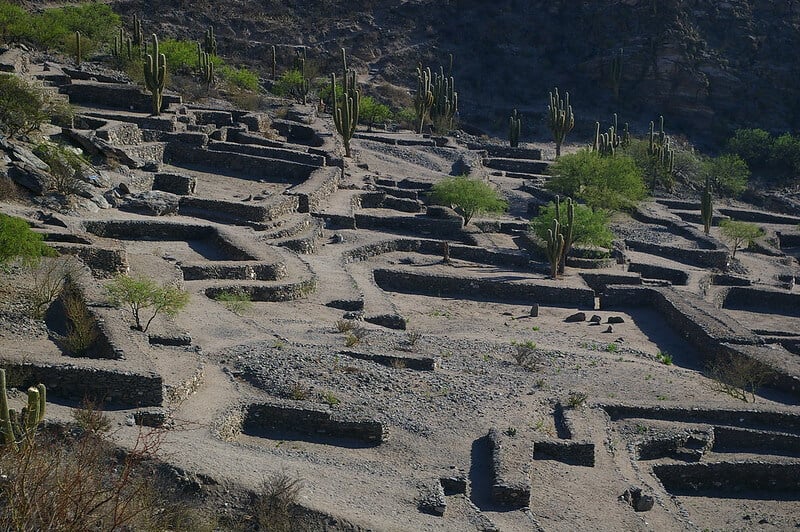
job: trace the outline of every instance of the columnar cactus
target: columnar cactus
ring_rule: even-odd
[[[549,126],[553,134],[556,147],[556,158],[560,157],[561,147],[566,136],[574,127],[574,115],[569,100],[569,92],[565,93],[565,99],[560,98],[557,87],[555,90],[549,94],[549,103],[548,107],[549,119]]]
[[[204,38],[204,51],[210,55],[215,56],[217,55],[217,41],[214,33],[213,26],[209,26],[209,27],[206,31]]]
[[[671,145],[671,140],[669,136],[665,134],[663,116],[660,116],[660,125],[658,133],[655,130],[654,124],[651,120],[649,127],[649,138],[648,153],[657,165],[660,165],[669,175],[674,172],[675,151]],[[651,186],[652,191],[655,191],[657,174],[654,171]]]
[[[152,36],[152,54],[148,54],[144,66],[145,85],[152,94],[153,114],[159,116],[162,106],[162,97],[165,84],[166,70],[166,59],[165,55],[159,53],[159,46],[157,37],[154,33]]]
[[[567,219],[566,224],[561,224],[560,229],[561,233],[564,237],[564,246],[562,250],[562,254],[558,264],[558,273],[564,273],[566,257],[569,253],[574,242],[574,233],[575,227],[574,214],[575,212],[573,200],[569,197],[565,200]],[[559,196],[556,196],[555,205],[555,212],[556,220],[561,221],[561,201]]]
[[[518,147],[521,130],[521,114],[515,109],[514,109],[509,119],[509,138],[510,146],[514,148]]]
[[[343,67],[343,71],[346,75],[348,71],[346,55],[346,51],[344,47],[342,47],[341,50],[341,58]]]
[[[422,133],[425,119],[430,112],[434,97],[431,84],[432,78],[430,68],[423,69],[421,63],[417,68],[418,85],[414,100],[414,105],[418,121],[418,133]]]
[[[713,216],[713,201],[710,182],[707,178],[706,181],[705,186],[701,196],[701,216],[704,227],[704,232],[707,236],[709,234]]]
[[[276,75],[277,69],[277,63],[276,48],[273,44],[271,47],[272,57],[272,79],[273,81],[277,79]]]
[[[299,59],[299,70],[301,74],[302,79],[298,85],[297,90],[298,94],[301,98],[303,104],[307,104],[307,97],[310,90],[310,80],[306,76],[306,61],[305,57]]]
[[[10,446],[15,451],[19,450],[21,444],[24,448],[32,443],[37,427],[44,417],[46,400],[46,387],[41,383],[36,387],[31,387],[27,390],[28,400],[27,406],[20,414],[9,408],[6,387],[6,374],[4,369],[0,369],[0,445]]]
[[[208,89],[213,84],[214,76],[214,63],[212,62],[210,54],[201,50],[198,42],[198,71],[200,79],[206,86]]]
[[[432,85],[433,101],[430,110],[430,116],[435,128],[448,130],[452,128],[453,119],[457,111],[458,95],[454,88],[454,80],[452,76],[449,77],[444,74],[444,69],[440,67],[439,73],[434,74]]]
[[[561,257],[563,253],[565,242],[563,234],[561,233],[559,221],[554,218],[551,230],[548,229],[546,241],[546,254],[551,266],[551,276],[554,280],[557,278]]]
[[[82,59],[82,50],[81,35],[79,31],[75,31],[75,43],[76,63],[80,66]]]
[[[360,94],[356,84],[356,75],[355,71],[351,71],[345,78],[344,91],[340,102],[336,97],[336,79],[335,74],[331,73],[331,80],[333,92],[333,113],[334,123],[337,131],[342,137],[345,148],[345,157],[351,157],[350,142],[355,132],[359,116],[360,98]]]
[[[612,57],[611,64],[611,70],[610,72],[611,82],[615,100],[619,99],[619,91],[622,79],[622,66],[623,50],[619,48],[619,52]]]
[[[133,44],[138,47],[142,47],[145,43],[141,21],[136,14],[134,14],[133,21]]]

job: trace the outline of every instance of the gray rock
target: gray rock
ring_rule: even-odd
[[[538,317],[539,313],[539,305],[534,303],[531,307],[530,312],[530,316],[533,317]]]
[[[177,214],[180,196],[160,191],[146,191],[140,193],[128,195],[119,207],[120,209],[143,214],[159,216],[172,215]]]
[[[608,325],[607,329],[602,332],[606,333],[613,333],[613,327],[612,325]]]
[[[7,170],[7,175],[12,181],[25,188],[35,195],[42,195],[48,188],[48,184],[50,180],[50,176],[47,172],[25,163],[18,161],[11,164]]]
[[[594,315],[590,318],[589,322],[592,324],[600,324],[601,322],[601,317],[598,315]]]
[[[567,317],[564,321],[567,322],[582,322],[586,320],[586,314],[583,312],[577,312]]]
[[[626,321],[620,316],[612,316],[608,318],[607,323],[612,324],[618,324],[623,323]]]
[[[636,487],[629,487],[619,498],[619,499],[631,505],[636,512],[645,512],[650,510],[654,507],[655,500],[653,496],[648,494],[643,493],[643,489]]]
[[[421,486],[421,495],[418,507],[421,512],[428,513],[437,516],[443,516],[446,510],[446,504],[445,493],[441,483],[437,480]]]

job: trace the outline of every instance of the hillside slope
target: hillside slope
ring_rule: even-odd
[[[169,0],[155,13],[144,0],[121,0],[114,3],[116,9],[128,17],[137,12],[146,20],[146,30],[175,36],[200,38],[206,25],[213,24],[220,40],[220,52],[265,71],[270,45],[307,45],[322,73],[338,66],[338,48],[346,47],[354,65],[373,68],[374,80],[410,87],[418,60],[433,66],[446,63],[450,51],[456,57],[453,71],[461,96],[461,119],[501,133],[511,107],[519,107],[529,116],[545,111],[547,91],[556,85],[571,92],[575,110],[588,132],[596,119],[607,121],[614,111],[640,131],[659,114],[665,114],[669,128],[706,141],[723,138],[735,127],[761,127],[775,131],[796,130],[800,124],[800,62],[793,52],[800,44],[800,3],[794,1],[738,0],[601,0],[589,2],[526,0],[500,0],[495,2],[415,0],[287,1],[188,2]],[[623,49],[622,81],[619,101],[615,101],[609,79],[611,56]],[[288,63],[292,51],[282,47],[278,53]],[[545,134],[541,120],[535,133]]]

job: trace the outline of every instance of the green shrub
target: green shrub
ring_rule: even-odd
[[[774,140],[770,134],[766,131],[761,129],[740,129],[735,131],[734,136],[728,140],[726,148],[727,151],[740,157],[747,163],[748,167],[754,170],[762,170],[767,166],[768,162],[772,155],[772,151]]]
[[[276,532],[290,532],[298,529],[293,512],[299,503],[299,498],[302,487],[302,480],[291,477],[285,473],[275,473],[265,480],[262,484],[255,508],[255,516],[261,529]]]
[[[800,175],[800,138],[795,137],[788,133],[775,138],[769,158],[769,164],[773,170],[782,174],[788,174],[794,176]]]
[[[154,319],[160,312],[173,317],[189,303],[189,293],[175,286],[165,285],[160,286],[150,279],[143,277],[132,277],[125,275],[119,275],[106,285],[106,291],[113,305],[124,307],[133,316],[135,323],[134,328],[145,333]],[[144,317],[141,312],[149,308],[151,314],[143,326],[142,321]]]
[[[736,251],[744,245],[748,246],[756,239],[764,235],[764,231],[757,225],[753,223],[740,221],[728,220],[723,220],[720,224],[720,230],[724,238],[729,242],[732,247],[732,257],[735,257]]]
[[[586,205],[575,203],[574,216],[573,243],[599,246],[609,248],[613,240],[613,234],[609,228],[609,212],[603,209],[593,210]],[[538,216],[531,221],[531,228],[538,237],[545,240],[547,236],[547,231],[552,228],[552,223],[555,218],[555,204],[551,203],[546,206],[542,207]],[[562,204],[559,222],[563,227],[568,223],[566,209]]]
[[[239,69],[223,64],[217,69],[221,79],[238,88],[251,91],[257,91],[260,89],[259,78],[254,72],[246,68],[239,68]]]
[[[193,41],[168,39],[159,42],[159,51],[165,55],[168,69],[173,72],[181,72],[186,73],[192,69],[197,68],[198,64],[197,44]]]
[[[55,256],[57,252],[43,243],[44,236],[33,231],[25,220],[0,213],[0,266],[15,260],[20,260],[27,265],[34,265],[38,263],[40,258],[46,256]]]
[[[554,192],[580,200],[593,209],[606,209],[617,210],[632,207],[646,195],[642,173],[631,156],[619,155],[612,157],[602,157],[598,154],[585,149],[573,154],[562,155],[550,168],[551,178],[547,185]]]
[[[503,213],[507,208],[507,202],[501,198],[500,193],[494,188],[481,180],[471,179],[465,176],[446,178],[433,186],[430,196],[431,200],[437,204],[451,206],[465,218],[465,224],[469,222],[475,214],[486,212],[495,213]]]
[[[413,130],[415,131],[418,126],[418,118],[415,110],[411,107],[405,107],[395,112],[393,118],[401,128]]]
[[[368,131],[372,130],[373,125],[378,124],[384,124],[391,119],[392,114],[388,106],[380,103],[370,96],[361,97],[360,103],[359,118],[360,123],[367,125]]]
[[[295,69],[284,72],[273,85],[271,91],[278,96],[287,97],[291,97],[297,100],[302,100],[303,87],[305,80],[301,71]],[[330,88],[328,88],[328,96],[330,93]]]
[[[251,296],[249,293],[242,290],[232,290],[228,291],[223,291],[216,295],[214,299],[222,304],[227,309],[237,314],[241,314],[246,311],[252,308],[252,301]]]
[[[30,34],[30,15],[22,8],[17,5],[6,2],[0,2],[0,39],[4,42],[10,42],[18,40],[25,37]]]
[[[50,190],[66,195],[78,193],[81,181],[80,176],[82,169],[88,164],[81,156],[68,146],[47,143],[36,146],[34,153],[43,161],[49,165],[51,178],[48,186]]]
[[[704,162],[704,173],[713,186],[714,191],[722,195],[728,195],[735,196],[740,194],[745,190],[750,173],[749,169],[745,161],[737,155],[733,154],[727,154],[714,158],[710,158]]]
[[[0,129],[5,135],[12,137],[22,133],[27,133],[36,129],[48,119],[45,107],[46,100],[42,92],[22,79],[14,75],[0,74]]]

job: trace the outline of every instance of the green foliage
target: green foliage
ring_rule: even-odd
[[[735,257],[736,251],[744,245],[748,246],[756,239],[764,235],[764,231],[757,225],[753,223],[740,221],[728,220],[723,220],[720,224],[720,230],[724,238],[729,242],[732,247],[732,257]]]
[[[186,72],[190,71],[198,66],[197,43],[187,40],[165,39],[159,43],[159,52],[165,55],[166,61],[170,68],[174,72]]]
[[[59,343],[67,354],[74,356],[84,356],[95,342],[99,335],[95,321],[88,309],[82,295],[76,286],[69,284],[65,288],[61,298],[67,320],[67,334],[59,339]]]
[[[252,301],[251,296],[249,293],[242,290],[231,290],[229,291],[223,291],[217,294],[214,299],[219,302],[229,310],[237,314],[240,314],[252,308]]]
[[[658,351],[660,352],[656,355],[656,359],[660,362],[665,365],[672,365],[673,363],[673,358],[668,352]]]
[[[550,168],[551,178],[547,185],[549,189],[561,194],[581,200],[593,209],[605,209],[618,210],[632,207],[646,195],[642,173],[633,159],[627,156],[603,157],[585,148],[574,154],[569,154],[559,158]]]
[[[584,392],[570,392],[568,396],[566,405],[568,408],[575,409],[583,406],[588,398],[588,395]]]
[[[12,137],[21,133],[27,133],[36,129],[49,118],[45,110],[46,100],[42,92],[17,76],[4,74],[0,74],[0,130],[7,136]]]
[[[341,403],[341,401],[333,392],[329,391],[325,391],[322,395],[322,401],[326,404],[330,406],[335,406]]]
[[[29,33],[30,16],[21,6],[7,2],[0,2],[0,39],[4,42],[9,42],[19,40]]]
[[[134,328],[145,333],[153,320],[160,312],[173,317],[188,304],[189,294],[180,288],[172,285],[158,285],[153,280],[143,277],[132,277],[125,275],[119,275],[106,285],[106,291],[113,305],[124,307],[133,316],[135,323]],[[141,322],[144,318],[142,314],[147,308],[151,314],[143,326]]]
[[[50,167],[50,174],[51,178],[48,184],[49,189],[64,195],[74,194],[78,192],[81,181],[80,174],[87,163],[78,153],[68,146],[50,143],[43,143],[35,146],[34,153]]]
[[[222,64],[218,69],[220,77],[228,83],[240,89],[242,89],[257,92],[260,88],[259,80],[257,74],[246,68],[237,68]]]
[[[451,206],[465,218],[465,224],[469,222],[475,214],[484,213],[503,213],[507,208],[507,202],[502,198],[497,190],[481,180],[471,179],[465,176],[446,178],[433,186],[430,197],[432,201],[438,204]]]
[[[766,365],[752,358],[744,356],[736,356],[732,354],[719,354],[707,367],[708,374],[714,383],[712,387],[715,391],[719,391],[748,403],[748,392],[751,401],[755,402],[755,392],[774,376],[774,372]]]
[[[55,256],[56,252],[51,248],[45,245],[43,235],[33,232],[25,220],[0,213],[0,266],[15,260],[20,260],[27,265],[37,265],[41,257],[48,256]]]
[[[727,151],[741,157],[751,169],[758,170],[764,169],[772,155],[773,138],[767,131],[760,129],[740,129],[735,131],[734,136],[729,139],[727,143]]]
[[[574,214],[573,243],[599,246],[604,247],[611,247],[613,235],[609,228],[609,212],[602,209],[594,210],[583,204],[574,203]],[[552,202],[541,208],[538,216],[531,221],[531,228],[536,235],[544,241],[547,237],[547,230],[551,228],[553,219],[556,219],[556,205]],[[561,225],[568,224],[566,209],[560,209],[558,219]]]
[[[393,116],[388,106],[380,103],[370,96],[363,96],[360,101],[359,119],[361,123],[367,125],[368,131],[372,130],[373,125],[386,123]]]
[[[771,168],[776,172],[784,174],[789,174],[795,177],[800,173],[800,138],[795,137],[788,133],[785,133],[774,140],[768,162]]]
[[[412,107],[407,107],[394,112],[394,119],[400,127],[405,129],[416,130],[418,126],[418,120],[416,111]]]
[[[745,161],[737,155],[729,154],[725,154],[715,158],[710,158],[704,162],[704,172],[708,180],[715,190],[722,194],[734,196],[738,195],[745,190],[750,173],[747,165]]]
[[[300,70],[294,69],[286,71],[282,74],[272,88],[272,92],[277,95],[287,97],[291,97],[298,101],[302,101],[304,96],[307,92],[307,81]],[[327,95],[330,96],[330,88]]]

